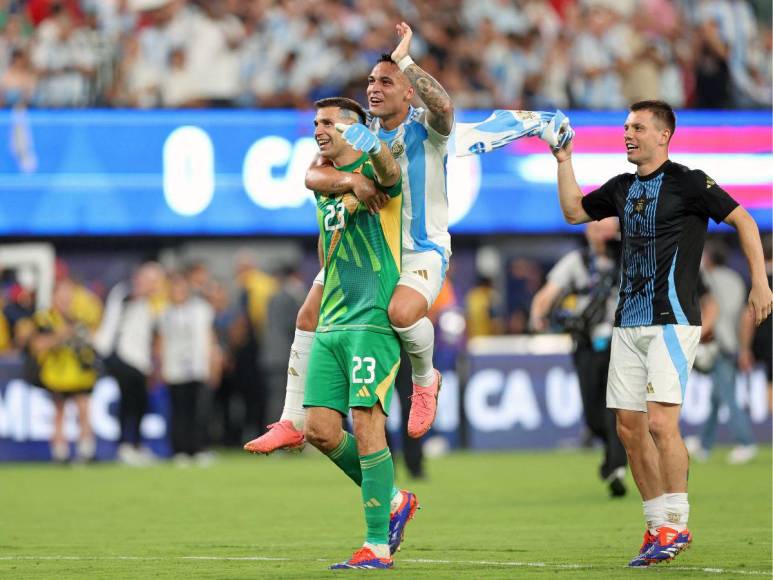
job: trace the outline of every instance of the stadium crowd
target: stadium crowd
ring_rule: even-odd
[[[394,44],[393,23],[404,20],[415,24],[414,57],[450,92],[458,108],[560,108],[613,109],[644,98],[662,98],[678,108],[745,108],[771,106],[771,3],[761,0],[314,0],[0,0],[0,97],[5,107],[22,104],[37,107],[272,107],[307,108],[316,99],[333,95],[362,96],[365,75],[381,53],[390,51]]]

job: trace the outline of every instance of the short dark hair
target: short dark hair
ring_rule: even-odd
[[[362,124],[367,124],[367,119],[365,111],[361,105],[352,99],[344,97],[329,97],[318,100],[314,103],[315,108],[318,109],[328,107],[336,107],[354,112],[359,118]]]
[[[654,117],[666,126],[670,133],[669,141],[674,134],[676,126],[676,116],[671,106],[664,101],[658,100],[643,100],[632,104],[628,109],[632,112],[644,110],[650,111]]]
[[[387,53],[386,53],[381,54],[381,55],[376,63],[377,64],[384,62],[394,64],[398,64],[392,59],[391,54]]]

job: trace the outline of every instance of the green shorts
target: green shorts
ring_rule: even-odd
[[[306,380],[304,407],[324,407],[339,411],[343,415],[347,415],[351,407],[372,407],[379,402],[386,415],[389,411],[395,378],[400,364],[400,344],[397,335],[365,331],[316,332],[311,351]]]

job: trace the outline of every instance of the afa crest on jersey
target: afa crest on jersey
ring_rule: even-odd
[[[391,145],[390,150],[392,155],[395,159],[399,157],[404,154],[405,150],[405,143],[401,140],[395,140]]]

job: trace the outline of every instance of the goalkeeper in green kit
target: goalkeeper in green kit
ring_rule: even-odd
[[[402,182],[400,169],[387,147],[365,127],[365,112],[356,101],[343,98],[328,98],[316,102],[315,135],[321,156],[327,158],[340,171],[357,172],[372,180],[391,199],[379,213],[371,214],[353,194],[330,194],[315,192],[320,233],[320,255],[325,274],[320,316],[310,356],[304,403],[306,410],[305,439],[326,455],[361,488],[367,533],[364,545],[347,561],[330,567],[367,569],[392,568],[392,556],[399,546],[406,526],[418,507],[415,494],[395,489],[393,462],[386,440],[385,425],[400,359],[400,343],[389,322],[387,308],[400,275],[401,245]],[[351,410],[355,436],[342,429],[342,420]]]

